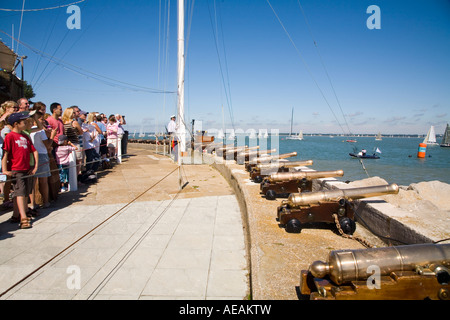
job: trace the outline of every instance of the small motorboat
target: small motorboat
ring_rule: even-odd
[[[349,155],[353,158],[371,159],[379,159],[380,157],[374,153],[374,154],[371,155],[367,154],[364,155],[355,153],[349,153]]]

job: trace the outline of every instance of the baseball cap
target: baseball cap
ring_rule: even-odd
[[[81,110],[80,109],[80,114],[87,115],[88,113],[88,112]]]
[[[62,144],[63,141],[68,140],[68,137],[66,135],[62,134],[58,137],[58,144]]]
[[[28,112],[18,112],[16,113],[12,113],[8,118],[8,122],[11,126],[12,125],[17,122],[21,120],[22,120],[26,119],[30,117],[30,113]]]

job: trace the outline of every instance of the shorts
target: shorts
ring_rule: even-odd
[[[76,156],[76,160],[80,160],[80,162],[83,158],[83,151],[80,144],[77,144],[73,143],[73,144],[77,149],[76,151],[75,149]]]
[[[35,176],[40,178],[47,177],[51,176],[49,162],[50,161],[48,155],[49,154],[38,154],[38,159],[39,159],[37,172],[36,172]]]
[[[20,196],[27,197],[31,194],[33,185],[32,181],[32,177],[28,175],[28,172],[22,171],[15,171],[12,175],[12,188],[14,192],[14,197]]]
[[[107,147],[112,148],[117,148],[117,143],[118,139],[116,138],[108,138],[107,141]]]

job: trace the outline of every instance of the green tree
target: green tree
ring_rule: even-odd
[[[26,82],[28,81],[24,81],[24,94],[23,94],[25,98],[30,99],[36,96],[31,85]]]

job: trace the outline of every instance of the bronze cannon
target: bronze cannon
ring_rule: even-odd
[[[450,244],[442,244],[426,243],[386,247],[351,250],[336,250],[329,252],[327,262],[316,261],[311,264],[308,270],[301,270],[300,289],[301,294],[313,300],[325,299],[334,300],[346,299],[355,300],[392,299],[399,300],[414,299],[450,300]]]
[[[344,174],[343,170],[337,170],[333,171],[309,171],[287,172],[274,173],[264,178],[260,185],[260,191],[270,200],[274,200],[278,194],[286,194],[310,191],[312,190],[312,180],[316,179],[343,176]]]
[[[242,164],[251,160],[262,156],[263,155],[265,155],[276,152],[276,149],[272,149],[268,150],[261,150],[253,151],[247,150],[240,152],[236,153],[235,160],[236,160],[238,164]]]
[[[229,160],[236,160],[236,157],[238,153],[243,152],[247,152],[251,150],[259,149],[259,146],[251,147],[244,146],[240,146],[238,147],[226,148],[222,148],[222,155],[224,159]]]
[[[268,164],[269,163],[277,163],[279,159],[284,159],[297,156],[297,152],[292,152],[288,153],[270,156],[259,157],[252,159],[247,163],[245,165],[246,170],[250,172],[252,168],[256,166],[257,164],[264,163]]]
[[[261,163],[252,168],[250,172],[250,178],[256,182],[261,183],[264,177],[265,177],[272,173],[277,172],[289,172],[289,169],[292,168],[302,166],[308,166],[313,165],[313,160],[307,160],[305,161],[288,161],[280,162],[265,164]]]
[[[354,220],[354,209],[353,200],[379,196],[390,194],[396,194],[400,191],[397,184],[384,185],[344,189],[325,190],[321,191],[304,193],[292,193],[287,200],[282,201],[281,205],[277,209],[277,216],[280,226],[285,227],[286,232],[299,233],[305,224],[316,223],[329,223],[334,224],[337,219],[342,231],[346,234],[353,234],[356,228]]]

